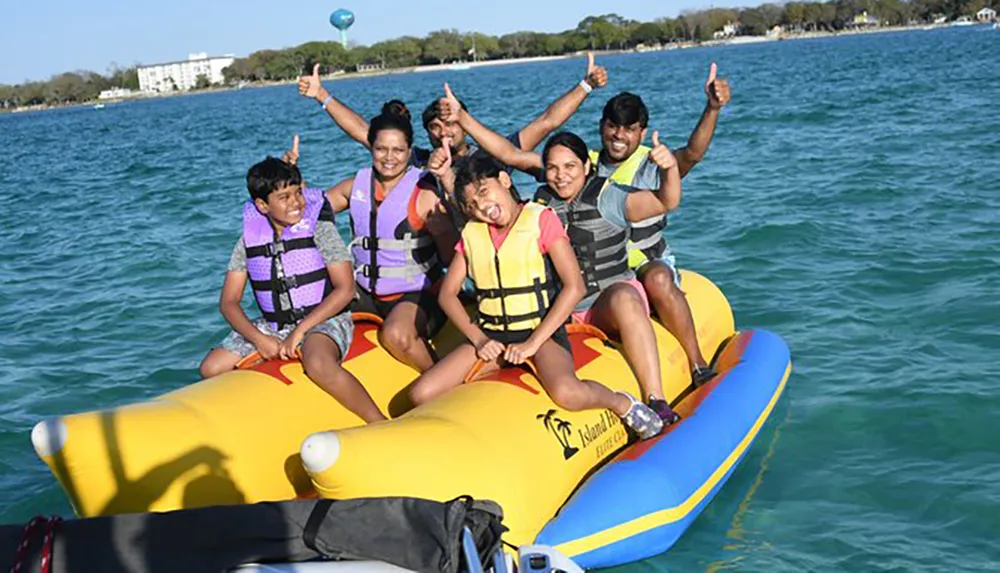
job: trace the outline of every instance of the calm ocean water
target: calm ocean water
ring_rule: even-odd
[[[1000,108],[1000,31],[977,27],[676,51],[602,58],[612,85],[592,97],[568,125],[596,146],[600,108],[609,96],[624,88],[641,94],[651,108],[652,124],[674,148],[682,145],[705,103],[701,86],[713,59],[733,85],[733,95],[707,159],[685,180],[682,208],[667,233],[682,266],[700,271],[721,286],[734,308],[739,326],[774,329],[789,341],[796,366],[786,395],[737,472],[673,550],[627,570],[979,570],[1000,568],[1000,447],[997,354],[1000,349]],[[71,513],[54,479],[31,450],[29,428],[43,417],[137,401],[195,381],[199,358],[228,330],[216,307],[229,250],[239,233],[245,169],[268,153],[279,154],[301,133],[304,176],[315,185],[330,185],[364,164],[365,154],[290,86],[37,113],[0,116],[0,183],[5,252],[0,261],[0,313],[9,324],[0,349],[0,523],[22,522],[36,513]],[[332,91],[368,117],[391,97],[401,97],[419,111],[447,79],[480,118],[501,131],[521,127],[582,76],[584,60],[333,82]]]

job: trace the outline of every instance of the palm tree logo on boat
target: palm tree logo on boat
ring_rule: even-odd
[[[550,409],[544,414],[537,414],[536,419],[541,420],[546,429],[552,434],[563,448],[564,459],[569,459],[579,451],[579,448],[575,447],[570,444],[570,438],[572,434],[572,424],[569,422],[555,416],[558,411],[554,409]]]

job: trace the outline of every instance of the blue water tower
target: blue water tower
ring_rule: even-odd
[[[340,32],[342,46],[346,49],[347,47],[347,31],[355,21],[355,17],[352,11],[344,9],[336,9],[329,17],[330,24]]]

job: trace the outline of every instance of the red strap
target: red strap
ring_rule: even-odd
[[[40,573],[50,573],[54,538],[58,523],[62,521],[60,516],[52,516],[47,519],[41,516],[36,516],[26,524],[19,544],[14,562],[9,573],[20,573],[23,567],[27,552],[34,534],[34,530],[44,524],[46,525],[41,554]]]
[[[59,523],[61,522],[61,517],[57,516],[51,516],[48,522],[42,550],[42,556],[40,566],[40,573],[50,573],[55,533]]]

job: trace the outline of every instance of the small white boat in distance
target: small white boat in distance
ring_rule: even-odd
[[[93,106],[94,109],[97,110],[103,109],[106,107],[105,104],[101,103],[98,103]]]

